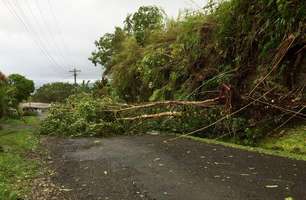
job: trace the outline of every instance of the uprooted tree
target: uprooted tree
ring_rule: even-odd
[[[104,35],[96,44],[97,48],[90,59],[94,64],[100,64],[106,69],[103,78],[103,88],[114,101],[101,103],[95,102],[91,111],[95,113],[91,120],[86,117],[81,120],[76,116],[72,117],[76,129],[80,128],[88,134],[103,134],[103,130],[113,127],[124,132],[131,132],[141,130],[158,129],[181,133],[195,133],[201,135],[216,137],[234,136],[251,142],[277,129],[285,123],[293,119],[306,119],[304,110],[306,95],[305,85],[306,71],[306,5],[304,1],[288,0],[231,0],[216,3],[212,0],[209,5],[197,11],[183,13],[177,20],[165,18],[162,10],[156,7],[143,7],[128,17],[124,28],[116,27],[115,32]],[[73,110],[78,109],[81,104],[73,104],[60,109]],[[118,104],[122,101],[128,104]],[[142,20],[138,17],[146,19],[152,20]]]

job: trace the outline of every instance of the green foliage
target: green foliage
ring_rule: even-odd
[[[24,121],[18,120],[8,120],[0,122],[1,125],[5,126],[6,129],[0,130],[0,146],[4,149],[0,153],[0,199],[9,200],[16,200],[21,198],[24,193],[28,192],[30,179],[34,177],[38,168],[38,164],[36,161],[27,159],[25,154],[34,150],[38,145],[39,141],[33,129],[37,124],[37,118],[25,118]]]
[[[239,89],[250,89],[254,83],[249,79],[255,79],[262,76],[258,74],[254,75],[258,66],[262,66],[261,72],[269,69],[265,63],[271,63],[274,52],[283,40],[291,34],[299,37],[299,41],[306,40],[304,35],[306,16],[306,7],[304,3],[291,0],[262,0],[258,1],[236,0],[218,2],[212,1],[201,11],[184,13],[176,20],[171,19],[166,20],[162,11],[156,7],[142,7],[136,12],[127,17],[124,28],[117,28],[113,34],[107,34],[96,43],[97,48],[91,59],[95,64],[99,63],[106,68],[105,74],[110,80],[110,84],[119,96],[128,101],[146,101],[151,99],[155,100],[162,99],[172,99],[181,94],[190,92],[197,88],[204,82],[217,75],[236,68],[241,78],[229,76],[221,81],[217,81],[208,88],[200,88],[194,98],[204,98],[200,95],[203,90],[212,90],[217,89],[221,83],[229,83]]]
[[[11,93],[12,91],[12,95],[16,100],[16,104],[18,104],[20,102],[29,98],[32,92],[34,92],[34,82],[31,80],[26,79],[24,76],[17,74],[13,74],[9,76],[8,77],[8,83],[12,88]]]
[[[287,0],[253,0],[249,1],[243,0],[232,0],[223,2],[216,10],[214,16],[219,23],[217,36],[221,48],[231,50],[226,52],[228,57],[237,58],[239,57],[243,63],[252,56],[252,61],[260,62],[262,56],[268,57],[274,49],[278,47],[282,40],[290,34],[294,34],[298,36],[303,33],[306,16],[305,18],[306,8],[305,3],[299,1]]]
[[[295,44],[305,44],[306,5],[303,1],[287,0],[240,0],[218,1],[211,0],[203,10],[183,13],[176,19],[165,19],[163,11],[155,7],[141,7],[136,13],[128,15],[123,28],[116,28],[115,32],[107,34],[96,43],[97,49],[90,58],[94,64],[101,64],[105,69],[105,76],[108,94],[119,98],[127,102],[139,102],[178,99],[183,100],[200,100],[217,97],[220,86],[224,84],[230,85],[240,94],[244,94],[250,91],[254,86],[271,68],[270,64],[282,41],[292,34],[297,37]],[[262,136],[267,128],[250,127],[249,121],[255,120],[251,114],[247,113],[238,115],[206,131],[218,136],[229,135],[248,144],[254,145]],[[188,127],[202,127],[221,116],[214,109],[207,114],[195,112],[191,112],[184,118],[186,127],[179,130],[189,130]],[[268,85],[277,85],[281,92],[288,91],[288,87],[281,76],[286,74],[289,68],[287,60],[281,64],[279,72],[267,79]],[[263,119],[273,118],[266,113],[259,111]],[[162,127],[172,129],[170,124],[166,124]],[[300,76],[301,72],[295,75]],[[157,123],[153,122],[149,126]]]
[[[144,46],[145,43],[148,37],[153,30],[163,29],[164,15],[164,11],[159,8],[155,6],[141,6],[135,14],[128,15],[124,23],[125,23],[125,30],[130,34],[132,34],[140,45]]]
[[[7,189],[1,188],[0,189],[0,199],[9,200],[18,200],[18,196],[17,193],[8,191]]]
[[[103,36],[97,41],[95,41],[95,45],[98,49],[96,51],[92,52],[92,56],[88,59],[91,61],[96,65],[99,64],[105,67],[105,72],[106,74],[110,72],[113,65],[113,61],[112,56],[115,55],[120,52],[120,51],[122,47],[122,43],[125,41],[127,33],[122,30],[121,28],[117,27],[116,26],[114,34],[112,34],[108,33]]]
[[[297,154],[306,155],[306,147],[305,143],[306,137],[306,125],[302,124],[295,127],[286,128],[283,132],[282,130],[282,136],[280,137],[267,137],[262,140],[259,144],[259,146],[264,148],[278,150]]]
[[[5,75],[0,72],[0,118],[9,116],[10,117],[18,116],[17,108],[20,102],[27,99],[34,90],[34,85],[33,81],[29,80],[22,76],[17,74],[13,74],[6,78]]]
[[[75,90],[75,86],[71,84],[58,82],[59,83],[54,83],[46,84],[41,87],[37,90],[33,96],[33,100],[39,102],[49,103],[56,102],[64,102],[70,95],[74,94]]]
[[[93,85],[92,90],[93,95],[97,97],[107,96],[111,96],[115,97],[117,95],[113,94],[112,88],[113,89],[110,85],[107,79],[103,79],[103,80],[96,81]]]
[[[56,104],[49,110],[47,118],[41,123],[41,128],[40,132],[44,134],[62,136],[106,136],[118,133],[122,130],[122,134],[124,132],[119,124],[111,123],[115,121],[115,117],[113,113],[109,111],[107,105],[113,104],[112,99],[105,97],[100,99],[96,98],[89,94],[81,93],[81,94],[70,96],[65,103],[60,104]]]

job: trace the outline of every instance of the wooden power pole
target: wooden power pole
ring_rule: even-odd
[[[75,67],[73,70],[69,71],[69,72],[73,73],[74,79],[74,84],[77,85],[77,76],[79,72],[80,74],[81,70],[77,70]]]

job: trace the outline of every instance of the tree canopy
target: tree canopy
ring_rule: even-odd
[[[21,75],[17,74],[13,74],[7,77],[2,73],[0,71],[0,117],[2,117],[8,115],[9,109],[13,108],[17,109],[19,103],[23,101],[28,99],[33,91],[34,91],[34,83],[33,81],[28,79]]]
[[[216,3],[212,2],[207,6],[198,11],[182,13],[177,19],[167,19],[162,9],[154,6],[147,6],[141,7],[134,13],[127,16],[123,28],[116,27],[114,33],[108,33],[103,36],[95,43],[97,48],[92,54],[90,59],[93,63],[102,65],[105,70],[104,76],[109,80],[111,86],[119,97],[129,102],[192,98],[196,99],[207,98],[213,93],[206,91],[216,91],[220,85],[225,84],[231,85],[242,92],[254,87],[254,79],[260,78],[262,74],[254,72],[268,70],[267,63],[271,63],[273,55],[282,41],[292,33],[298,38],[295,42],[300,44],[305,38],[304,34],[306,17],[305,4],[296,2],[288,4],[289,1],[275,1],[263,0],[257,1],[235,0]],[[281,76],[272,80],[273,84],[282,85],[283,89],[291,89],[294,82],[285,71],[293,69],[285,65]],[[205,82],[219,74],[224,74],[205,84]]]
[[[62,102],[66,100],[70,95],[74,94],[75,88],[75,86],[71,84],[58,82],[59,83],[52,83],[46,84],[39,88],[37,90],[33,96],[33,100],[36,101],[45,103],[49,103]]]
[[[129,14],[124,22],[125,24],[125,29],[129,34],[133,34],[135,37],[139,45],[140,43],[143,47],[151,32],[155,30],[162,29],[164,25],[164,12],[162,9],[155,6],[143,6],[138,9],[138,11],[133,14]]]
[[[31,93],[33,93],[35,89],[33,81],[28,79],[21,75],[17,74],[13,74],[8,76],[8,84],[13,87],[12,92],[13,97],[18,101],[16,102],[21,102],[29,97],[30,97]]]

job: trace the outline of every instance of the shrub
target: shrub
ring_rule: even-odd
[[[82,93],[80,94],[69,97],[65,103],[59,104],[54,104],[49,111],[47,118],[42,122],[40,132],[44,134],[62,136],[107,136],[111,134],[120,133],[120,124],[112,124],[115,118],[114,113],[107,111],[107,105],[113,104],[112,99],[107,97],[101,98],[94,98],[91,94]]]

